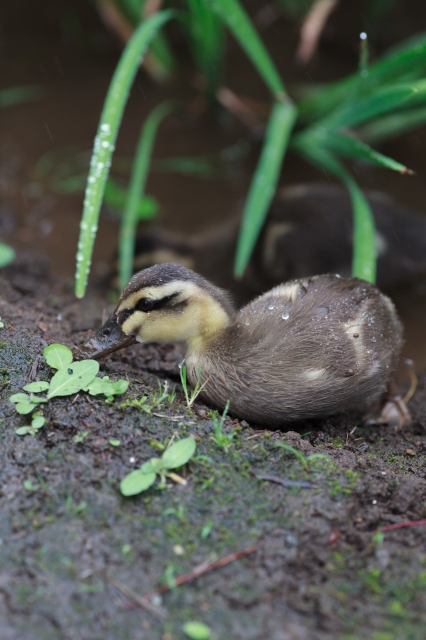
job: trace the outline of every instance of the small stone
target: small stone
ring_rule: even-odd
[[[182,545],[181,544],[177,544],[173,546],[173,551],[176,555],[180,556],[184,555],[185,551]]]

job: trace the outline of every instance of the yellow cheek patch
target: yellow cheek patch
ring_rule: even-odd
[[[126,319],[122,325],[122,329],[124,333],[128,335],[132,334],[136,334],[141,326],[144,322],[143,315],[147,315],[142,312],[135,311],[130,317]]]

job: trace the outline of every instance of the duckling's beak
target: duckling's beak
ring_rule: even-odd
[[[98,359],[108,354],[124,347],[128,345],[136,343],[136,338],[132,335],[125,335],[117,321],[114,313],[105,323],[102,327],[95,332],[86,343],[73,349],[73,354],[74,360],[80,360],[92,358]]]

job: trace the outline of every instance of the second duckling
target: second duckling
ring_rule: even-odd
[[[184,341],[187,345],[186,361],[190,383],[195,384],[199,370],[204,386],[203,399],[222,410],[229,399],[231,414],[258,424],[275,427],[311,418],[319,418],[353,409],[364,411],[385,395],[397,365],[402,344],[402,327],[392,302],[374,286],[362,280],[329,274],[295,280],[275,287],[237,312],[226,293],[189,269],[174,263],[165,263],[143,270],[133,277],[123,291],[113,314],[85,345],[74,350],[74,358],[100,357],[133,342]]]

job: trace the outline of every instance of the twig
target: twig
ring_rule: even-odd
[[[170,420],[175,421],[179,419],[183,419],[185,416],[182,415],[170,416],[163,414],[152,412],[152,415],[156,417],[169,419]]]
[[[424,525],[426,525],[426,519],[422,519],[424,520],[412,521],[407,521],[384,526],[385,527],[381,527],[378,531],[383,532],[401,528],[417,526]]]
[[[133,600],[134,602],[148,613],[160,620],[164,620],[167,616],[167,614],[148,602],[128,586],[115,579],[108,576],[107,578],[109,583],[115,587],[127,597]]]
[[[253,475],[257,478],[263,480],[279,484],[285,487],[297,487],[309,489],[313,485],[306,481],[296,481],[288,479],[270,475],[264,474],[260,474],[253,471]]]
[[[222,87],[218,91],[216,95],[218,102],[243,123],[256,139],[263,137],[265,127],[262,120],[252,107],[248,104],[248,100],[244,100],[236,94],[226,87]]]
[[[255,552],[260,549],[260,544],[226,556],[218,560],[202,564],[191,571],[175,579],[172,586],[168,585],[163,585],[141,597],[141,601],[148,602],[155,596],[165,593],[175,586],[179,586],[192,580],[208,572],[226,565],[236,560],[238,560]]]
[[[411,399],[413,397],[417,387],[418,379],[414,370],[412,361],[407,359],[405,363],[409,368],[408,374],[410,378],[410,387],[407,392],[403,400],[403,404],[407,404]]]
[[[37,355],[33,362],[28,376],[28,379],[31,383],[31,381],[35,380],[40,359],[41,358]]]
[[[306,16],[302,25],[300,33],[300,39],[296,54],[296,60],[304,65],[308,63],[315,51],[320,37],[329,16],[338,4],[339,0],[317,0],[312,7]]]

